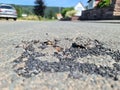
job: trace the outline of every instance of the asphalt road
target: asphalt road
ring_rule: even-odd
[[[15,49],[15,46],[21,43],[21,41],[23,41],[30,40],[28,41],[35,40],[39,40],[43,41],[46,40],[50,40],[58,38],[58,39],[63,38],[69,38],[73,39],[80,35],[85,36],[83,37],[88,37],[92,39],[96,39],[104,43],[105,43],[106,46],[115,50],[120,50],[120,23],[116,23],[117,21],[115,23],[110,21],[105,22],[103,21],[71,21],[73,22],[65,21],[17,21],[0,21],[0,73],[0,90],[39,90],[39,86],[40,87],[44,87],[40,90],[69,90],[71,89],[67,87],[71,86],[72,89],[71,90],[78,90],[80,89],[76,88],[77,86],[83,90],[101,90],[101,88],[104,84],[105,85],[106,89],[103,86],[102,90],[112,90],[112,89],[108,87],[108,85],[110,82],[116,85],[117,86],[116,90],[120,89],[119,86],[119,82],[114,82],[110,80],[106,81],[107,80],[104,81],[104,78],[100,79],[98,79],[98,84],[100,81],[100,87],[95,86],[95,89],[91,88],[91,84],[89,77],[85,76],[87,79],[82,81],[72,80],[71,82],[71,79],[63,79],[64,75],[65,74],[59,74],[51,75],[53,74],[47,75],[43,75],[36,78],[33,78],[25,80],[23,78],[16,76],[16,73],[12,70],[12,66],[11,62],[15,59],[18,58],[23,51],[22,49],[20,50]],[[38,87],[38,89],[31,89],[35,87],[33,86]],[[45,89],[48,88],[47,85],[48,86],[52,89]],[[94,78],[94,74],[93,76],[88,75],[93,78]],[[15,86],[15,85],[19,87],[19,89],[16,87]],[[86,85],[88,85],[89,86],[87,89]],[[88,81],[90,81],[86,84],[88,78]],[[42,82],[39,82],[37,80],[38,78],[38,80]],[[53,80],[56,80],[54,83]],[[52,79],[50,78],[55,77]],[[97,78],[96,75],[95,78]],[[76,84],[80,83],[79,84],[79,85]],[[86,89],[83,88],[86,87]],[[32,80],[33,82],[30,81]],[[70,85],[72,84],[73,86]],[[58,77],[59,75],[59,79]],[[33,85],[34,82],[34,86]]]
[[[114,23],[104,23],[100,21],[101,22],[91,21],[82,21],[84,22],[77,21],[73,22],[65,21],[66,22],[60,21],[25,21],[0,21],[0,42],[1,40],[0,47],[1,49],[5,48],[9,48],[11,45],[20,43],[21,41],[26,40],[46,40],[58,38],[74,38],[80,35],[82,35],[86,37],[88,37],[92,39],[97,39],[102,42],[104,42],[111,48],[115,49],[119,49],[120,51],[120,24]],[[2,59],[6,59],[6,56],[5,58]],[[8,57],[9,59],[9,56]]]
[[[120,24],[114,23],[103,23],[102,21],[98,22],[94,21],[90,22],[92,21],[86,22],[88,21],[82,22],[74,22],[52,21],[46,21],[48,22],[40,21],[15,21],[17,22],[11,21],[0,21],[0,38],[4,37],[5,40],[12,38],[14,39],[16,38],[17,40],[28,39],[41,39],[41,40],[45,39],[49,37],[56,38],[73,37],[77,36],[77,35],[81,34],[88,37],[98,39],[102,41],[114,41],[119,42],[120,34]],[[104,22],[106,22],[105,20]],[[47,34],[49,35],[46,35]]]

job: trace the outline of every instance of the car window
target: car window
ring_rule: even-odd
[[[13,7],[9,6],[0,6],[0,8],[9,9],[13,9]]]

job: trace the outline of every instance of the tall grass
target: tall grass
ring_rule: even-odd
[[[28,15],[30,16],[22,17],[18,18],[18,20],[29,20],[42,21],[46,21],[53,20],[57,20],[55,19],[50,19],[42,17],[39,17],[35,15]]]
[[[30,16],[22,17],[18,18],[18,20],[39,20],[39,18],[37,16],[33,15],[28,15]]]

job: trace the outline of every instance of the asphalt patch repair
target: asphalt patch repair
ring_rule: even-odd
[[[44,42],[39,41],[41,40],[24,41],[23,40],[21,45],[18,45],[14,48],[23,48],[24,50],[24,52],[16,59],[12,62],[14,71],[20,76],[22,76],[26,78],[28,78],[38,74],[42,72],[56,73],[57,72],[69,72],[68,77],[68,78],[79,79],[81,74],[81,73],[88,74],[94,74],[99,75],[106,78],[110,78],[116,81],[119,80],[118,76],[120,73],[120,64],[117,62],[120,62],[120,52],[119,50],[115,51],[109,48],[104,47],[103,43],[99,42],[101,41],[88,39],[87,40],[81,37],[77,37],[76,40],[71,43],[70,47],[66,48],[59,46],[59,41],[61,40],[52,40],[54,41],[47,40]],[[81,63],[76,61],[77,58],[83,58],[88,56],[88,55],[92,57],[93,56],[98,56],[103,55],[101,56],[109,55],[115,62],[113,65],[113,67],[103,66],[102,65],[98,66],[95,64],[85,63]],[[49,47],[49,48],[53,48],[53,53],[49,55],[51,55],[53,57],[57,58],[59,61],[50,62],[46,60],[42,60],[39,58],[43,57],[43,58],[48,54],[41,52],[44,50]],[[66,38],[64,39],[70,41],[70,39]]]

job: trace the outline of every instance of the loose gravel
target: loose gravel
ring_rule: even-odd
[[[79,73],[92,74],[97,74],[103,76],[101,77],[113,78],[113,80],[117,81],[118,79],[118,74],[120,74],[120,66],[117,62],[119,62],[120,58],[120,54],[119,50],[117,51],[112,50],[108,48],[103,47],[103,44],[97,40],[86,39],[81,37],[77,37],[75,41],[77,42],[70,42],[72,43],[71,47],[68,47],[68,49],[60,47],[59,44],[59,40],[50,41],[50,40],[43,42],[38,41],[40,40],[33,40],[29,42],[25,41],[23,42],[24,46],[22,48],[25,50],[20,57],[15,60],[14,63],[15,72],[19,75],[27,78],[38,74],[41,72],[49,72],[53,73],[58,72],[69,72],[69,77],[78,78],[79,78]],[[103,56],[108,55],[112,57],[115,61],[117,63],[115,63],[113,64],[113,68],[109,67],[101,66],[94,65],[96,64],[82,63],[76,62],[76,59],[79,58],[87,57],[88,55],[92,57],[93,56],[98,56],[102,55]],[[48,62],[48,60],[41,61],[40,57],[44,57],[43,58],[48,55],[49,54],[54,57],[57,57],[59,60],[59,62],[53,61],[55,62]],[[48,54],[46,53],[42,53],[42,51],[48,47],[53,48],[51,52],[54,52],[52,53],[48,52]],[[16,48],[19,48],[19,45],[17,45]],[[58,48],[62,49],[58,51]],[[21,67],[19,65],[20,63]],[[59,47],[57,48],[55,47]],[[77,70],[77,74],[76,72]]]

